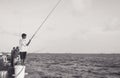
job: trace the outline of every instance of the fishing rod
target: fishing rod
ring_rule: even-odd
[[[46,17],[39,27],[38,28],[33,35],[30,40],[32,40],[37,33],[46,21],[49,17],[59,4],[60,4],[61,0],[59,0],[50,12]]]

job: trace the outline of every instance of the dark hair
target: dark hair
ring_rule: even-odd
[[[23,33],[22,34],[21,36],[23,37],[28,35],[24,33]]]

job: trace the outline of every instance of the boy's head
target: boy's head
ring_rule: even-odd
[[[22,33],[21,37],[23,38],[21,39],[26,39],[27,35],[24,33]]]

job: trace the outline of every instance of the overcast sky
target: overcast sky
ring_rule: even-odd
[[[36,35],[31,44],[29,47],[29,52],[51,53],[120,53],[120,0],[62,0],[61,2],[52,14],[48,19],[41,29]],[[54,6],[57,2],[59,0],[0,0],[0,51],[9,51],[11,50],[13,46],[17,46],[20,38],[20,33],[24,32],[28,34],[28,39],[32,36],[35,31],[39,26]]]

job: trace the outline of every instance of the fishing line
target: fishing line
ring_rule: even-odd
[[[37,33],[46,21],[56,8],[59,4],[60,4],[61,0],[59,0],[50,12],[46,17],[42,23],[39,27],[35,32],[31,38],[30,40],[32,40]]]

